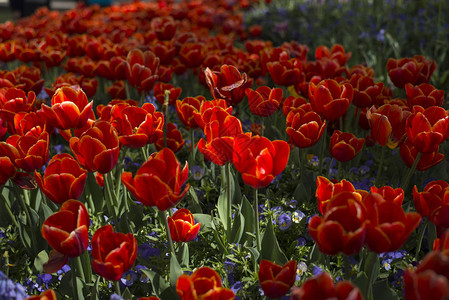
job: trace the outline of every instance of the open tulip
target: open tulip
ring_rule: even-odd
[[[324,272],[316,276],[309,279],[304,282],[301,287],[295,287],[292,291],[290,298],[292,300],[326,300],[330,299],[341,300],[362,300],[363,298],[361,291],[349,281],[341,281],[336,284],[334,284],[332,277],[328,273]]]
[[[281,297],[288,293],[288,292],[295,282],[296,276],[297,265],[296,261],[292,260],[288,262],[283,266],[278,265],[270,261],[266,260],[262,260],[260,264],[258,275],[260,285],[265,295],[271,298],[276,298]]]
[[[35,136],[32,131],[23,136],[15,135],[9,137],[6,142],[11,145],[15,147],[18,151],[20,157],[16,157],[16,158],[14,163],[20,168],[27,172],[32,172],[40,168],[45,165],[48,160],[49,154],[49,134],[45,131],[36,136]]]
[[[182,200],[189,188],[189,184],[182,188],[187,180],[188,174],[188,163],[181,171],[181,165],[172,150],[165,148],[157,152],[152,154],[145,163],[144,162],[133,178],[132,173],[128,172],[123,172],[121,176],[121,180],[135,198],[143,204],[147,206],[156,206],[160,211],[164,211],[174,206]]]
[[[346,192],[341,192],[333,197],[326,206],[326,210],[323,217],[313,216],[309,223],[308,228],[310,234],[319,247],[320,251],[328,255],[335,255],[341,252],[347,255],[351,255],[359,252],[364,245],[366,234],[366,216],[365,207],[360,199],[360,195],[356,193]]]
[[[51,108],[42,103],[42,110],[51,125],[59,129],[64,129],[80,128],[85,125],[89,118],[93,116],[92,108],[93,102],[89,103],[86,95],[79,86],[77,88],[69,87],[64,87],[57,89],[51,100]]]
[[[407,83],[410,83],[414,85],[418,85],[422,83],[428,83],[433,73],[436,69],[436,62],[433,60],[427,60],[424,56],[420,55],[416,55],[412,58],[405,58],[397,59],[389,58],[386,65],[388,73],[390,79],[396,87],[400,88],[404,88]]]
[[[162,136],[155,142],[155,146],[158,151],[165,147],[169,148],[175,153],[182,149],[185,143],[181,132],[174,123],[168,123],[167,125],[166,138],[166,146],[164,141],[164,137]]]
[[[287,116],[286,123],[287,127],[286,131],[290,138],[290,142],[299,148],[305,148],[310,147],[316,144],[323,134],[326,127],[326,121],[323,121],[321,117],[317,113],[313,111],[305,111],[301,109],[296,110],[298,111],[291,111]]]
[[[49,162],[43,178],[41,174],[35,171],[35,177],[38,184],[43,193],[54,203],[62,203],[67,200],[72,199],[78,199],[82,194],[87,176],[87,171],[81,168],[76,160],[70,154],[56,154]]]
[[[179,275],[176,285],[176,291],[181,300],[202,299],[206,300],[207,299],[234,300],[235,294],[229,289],[222,287],[221,279],[215,270],[208,267],[201,267],[195,271],[189,276],[185,274]]]
[[[352,183],[344,179],[339,182],[335,183],[326,178],[322,176],[318,176],[316,180],[317,187],[315,195],[318,201],[318,208],[321,214],[324,214],[326,211],[326,207],[329,202],[333,197],[333,196],[338,194],[342,192],[346,192],[355,193],[356,191]]]
[[[444,108],[437,106],[433,106],[426,109],[420,106],[414,106],[412,115],[406,120],[406,128],[407,136],[410,141],[420,153],[434,152],[438,150],[439,145],[449,137],[449,113]]]
[[[89,172],[93,172],[97,171],[103,174],[111,171],[117,163],[119,155],[119,139],[116,131],[109,122],[103,121],[97,121],[92,126],[92,127],[83,133],[80,138],[76,137],[72,137],[70,140],[70,148],[74,154],[78,162],[86,168]]]
[[[247,184],[257,189],[268,186],[278,174],[282,172],[286,166],[289,158],[290,148],[287,142],[279,140],[271,141],[264,137],[256,136],[252,137],[246,134],[242,134],[235,136],[233,162],[236,168],[242,175],[243,181]]]
[[[429,84],[425,83],[415,86],[409,83],[407,83],[405,87],[406,91],[407,98],[407,102],[411,110],[415,105],[419,105],[424,108],[428,108],[432,106],[442,106],[444,95],[444,91],[436,89],[435,87]]]
[[[199,126],[195,120],[195,113],[199,113],[201,105],[206,99],[202,95],[197,97],[188,97],[181,100],[176,100],[175,105],[178,116],[180,120],[184,125],[188,129],[199,127]]]
[[[173,241],[178,242],[186,242],[191,241],[196,238],[200,229],[201,224],[199,223],[195,224],[194,218],[192,214],[188,209],[183,208],[178,210],[174,213],[172,217],[167,217],[170,233]]]
[[[90,222],[87,210],[81,202],[74,200],[69,200],[63,203],[59,211],[53,214],[44,221],[42,228],[42,236],[46,239],[50,246],[54,248],[58,252],[69,257],[78,257],[86,251],[88,244],[88,230]]]
[[[319,114],[325,119],[329,121],[334,121],[341,117],[346,111],[353,98],[353,87],[348,83],[341,84],[332,79],[322,81],[316,85],[312,82],[309,85],[309,96],[310,102],[314,111]]]
[[[282,89],[278,88],[272,89],[266,86],[261,86],[255,91],[249,88],[244,91],[248,99],[249,106],[252,113],[258,116],[267,117],[273,114],[278,108],[282,100]]]
[[[424,171],[440,163],[444,158],[444,154],[440,153],[438,147],[435,152],[430,152],[422,153],[417,164],[416,169],[419,171]],[[419,153],[415,146],[407,139],[404,143],[401,144],[400,149],[400,155],[404,163],[410,168],[412,167]]]
[[[120,279],[123,273],[129,270],[133,265],[137,257],[137,241],[131,233],[126,234],[113,232],[113,227],[110,225],[106,225],[96,230],[92,238],[92,255],[93,259],[92,263],[92,267],[95,272],[106,279],[116,281]]]

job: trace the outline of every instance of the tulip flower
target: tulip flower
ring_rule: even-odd
[[[163,136],[163,132],[164,118],[162,112],[157,112],[153,104],[145,103],[142,107],[138,107],[123,103],[114,105],[111,109],[111,123],[118,132],[119,140],[121,144],[131,148],[140,148],[150,143],[153,143]]]
[[[194,218],[192,214],[188,209],[183,208],[178,210],[174,213],[172,217],[167,217],[170,233],[173,241],[178,242],[187,242],[191,241],[196,238],[200,229],[201,223],[195,224]]]
[[[296,85],[300,83],[305,81],[305,77],[303,73],[303,67],[301,61],[297,58],[288,59],[282,56],[279,61],[268,62],[266,65],[272,79],[278,85],[285,86],[289,86]]]
[[[295,282],[296,276],[297,265],[296,261],[292,260],[288,262],[283,266],[278,265],[270,261],[266,260],[261,260],[258,275],[260,285],[265,295],[271,298],[278,298],[283,296],[288,293],[288,292]]]
[[[405,126],[407,118],[411,115],[411,112],[407,109],[395,104],[386,104],[377,108],[373,106],[368,110],[366,114],[371,130],[371,136],[376,142],[382,146],[388,145],[394,148],[401,144],[405,138]]]
[[[33,92],[29,92],[28,95],[21,89],[13,88],[2,88],[0,91],[0,117],[8,123],[10,133],[15,133],[10,129],[14,123],[14,118],[16,114],[21,112],[26,113],[34,111],[34,103],[36,99],[36,94]]]
[[[336,60],[340,66],[342,66],[346,64],[349,60],[351,58],[352,54],[351,52],[346,53],[345,49],[344,48],[341,44],[334,44],[330,50],[328,47],[322,45],[317,47],[315,53],[315,58],[318,60],[325,58],[330,58],[328,59]]]
[[[313,111],[305,111],[301,109],[299,110],[290,112],[287,116],[286,123],[287,127],[286,131],[290,138],[290,142],[299,148],[303,148],[310,147],[316,144],[323,134],[326,127],[326,121],[323,121],[317,113]]]
[[[352,103],[356,106],[360,108],[369,107],[375,103],[377,98],[380,94],[382,90],[384,85],[382,82],[374,83],[374,79],[367,76],[363,76],[359,74],[354,74],[350,79],[349,83],[353,86],[354,92],[353,99]]]
[[[123,172],[121,176],[121,180],[135,198],[143,204],[147,206],[156,206],[160,211],[164,211],[174,206],[182,200],[189,188],[189,183],[182,190],[182,187],[187,180],[188,174],[188,163],[181,171],[181,165],[174,155],[173,151],[168,148],[164,148],[158,152],[152,154],[145,163],[144,162],[133,178],[131,172]]]
[[[432,75],[436,68],[436,62],[433,60],[427,60],[424,56],[420,55],[416,55],[412,58],[405,58],[397,59],[389,58],[386,66],[388,73],[390,79],[396,87],[400,88],[404,88],[407,83],[414,85],[418,85],[422,83],[428,83]]]
[[[151,22],[151,27],[154,31],[160,41],[167,40],[171,40],[174,36],[176,32],[176,30],[178,26],[178,22],[174,20],[172,16],[165,16],[161,17],[157,17],[152,19]]]
[[[135,49],[128,52],[127,58],[125,63],[125,67],[126,77],[130,85],[136,88],[140,92],[147,91],[147,92],[152,90],[155,83],[159,78],[158,72],[159,64],[159,59],[151,51],[147,51],[143,52],[139,49]]]
[[[202,96],[197,97],[187,97],[182,100],[176,100],[175,105],[176,110],[179,118],[187,130],[193,128],[200,127],[195,120],[195,114],[198,114],[200,110],[202,102],[207,100]]]
[[[316,276],[309,279],[304,282],[301,287],[295,287],[292,291],[290,297],[291,300],[325,300],[329,299],[342,300],[362,300],[363,298],[361,291],[349,281],[341,281],[334,285],[332,277],[328,273],[324,272]]]
[[[278,108],[282,100],[282,89],[278,88],[272,89],[266,86],[261,86],[255,91],[249,88],[245,90],[251,112],[255,115],[263,117],[267,117],[273,114]]]
[[[72,137],[70,140],[70,149],[79,163],[86,168],[88,172],[93,172],[97,171],[103,174],[110,172],[114,168],[117,163],[119,155],[119,139],[116,131],[110,123],[105,121],[98,121],[93,123],[92,127],[83,133],[80,137]]]
[[[50,160],[43,176],[35,170],[35,177],[41,191],[54,203],[62,203],[70,199],[78,199],[82,194],[87,176],[87,171],[81,168],[76,160],[70,155],[65,153],[66,154],[57,154]]]
[[[364,198],[363,202],[366,208],[367,229],[366,244],[371,251],[378,253],[393,251],[398,250],[408,238],[414,229],[419,225],[421,218],[419,214],[414,212],[405,213],[401,205],[403,201],[397,201],[395,197],[386,197],[380,193],[373,192]]]
[[[444,95],[444,91],[436,89],[435,87],[429,84],[425,83],[415,86],[409,83],[408,82],[405,86],[407,98],[407,102],[410,108],[413,109],[413,106],[418,105],[424,108],[428,108],[432,106],[442,106]]]
[[[221,99],[213,99],[215,100],[207,101],[202,101],[200,107],[197,111],[193,111],[195,121],[202,130],[204,130],[205,125],[210,122],[212,116],[215,112],[216,111],[215,107],[217,107],[221,108],[227,112],[228,114],[232,114],[233,110],[232,106],[227,105],[225,100]]]
[[[3,186],[9,179],[14,177],[17,171],[17,167],[14,161],[19,158],[19,153],[15,147],[5,142],[0,142],[0,164],[2,167],[2,172],[0,172],[0,186]]]
[[[182,132],[178,130],[177,126],[173,123],[168,123],[167,126],[166,139],[167,145],[165,146],[164,143],[164,138],[162,135],[155,143],[156,148],[158,151],[165,147],[166,147],[169,148],[175,153],[182,149],[183,145],[184,147],[185,142],[181,133]]]
[[[116,281],[120,279],[123,273],[129,270],[133,265],[137,257],[137,242],[134,236],[130,233],[126,234],[113,232],[113,227],[110,225],[106,225],[96,230],[92,238],[92,267],[95,272],[106,279]]]
[[[336,129],[331,137],[329,148],[330,152],[333,157],[339,161],[344,162],[352,160],[361,150],[364,144],[365,138],[359,138],[355,137],[352,133],[343,133]]]
[[[353,98],[353,87],[348,83],[340,84],[336,81],[331,79],[321,81],[317,86],[313,83],[309,83],[309,99],[314,111],[319,114],[325,119],[329,121],[334,121],[341,117],[346,111]]]
[[[438,147],[435,152],[422,153],[416,166],[417,171],[424,171],[440,163],[444,159],[444,155],[438,152]],[[404,163],[410,168],[412,167],[415,161],[418,156],[419,152],[413,144],[408,139],[403,143],[401,144],[400,149],[400,155]]]
[[[320,251],[328,255],[335,255],[341,252],[347,255],[351,255],[359,252],[364,246],[366,234],[366,214],[364,204],[361,202],[359,194],[344,191],[334,196],[328,203],[323,217],[313,216],[309,223],[308,228],[310,234],[319,247]]]
[[[51,100],[51,108],[42,103],[42,110],[50,124],[56,128],[66,130],[64,129],[80,128],[84,126],[89,118],[89,117],[93,118],[92,106],[93,102],[89,103],[86,94],[79,87],[75,88],[69,87],[64,87],[57,89]]]
[[[26,300],[57,300],[57,297],[55,291],[51,289],[47,289],[39,295],[31,296],[24,299]]]
[[[422,260],[416,269],[407,269],[404,273],[404,299],[408,300],[423,299],[427,299],[432,294],[431,298],[437,300],[445,300],[449,294],[449,256],[443,252],[437,251],[432,251]]]
[[[311,106],[307,99],[301,96],[295,98],[294,96],[289,96],[284,100],[282,108],[284,116],[287,117],[290,112],[293,111],[296,113],[299,109],[301,109],[306,112],[312,110]]]
[[[271,141],[264,137],[256,136],[252,137],[246,134],[241,134],[236,136],[234,141],[233,162],[236,168],[242,175],[244,183],[253,187],[256,189],[268,186],[278,174],[282,172],[286,166],[289,158],[290,148],[288,144],[284,141],[279,140]]]
[[[74,200],[69,200],[63,203],[59,211],[53,214],[44,221],[42,228],[42,236],[46,239],[50,246],[54,248],[58,252],[69,257],[75,257],[79,256],[85,252],[88,246],[88,231],[90,222],[87,210],[81,202]]]
[[[407,119],[406,126],[407,137],[416,149],[419,152],[423,153],[434,152],[438,150],[439,145],[449,137],[449,113],[441,107],[437,106],[433,106],[426,109],[420,106],[414,106],[412,115]]]
[[[19,154],[19,157],[16,157],[14,162],[16,166],[22,169],[27,172],[32,172],[40,168],[45,165],[48,160],[49,154],[49,134],[45,131],[40,134],[36,136],[31,132],[23,136],[15,135],[9,137],[6,142],[7,143],[16,148]]]
[[[176,291],[181,300],[200,299],[209,299],[232,300],[235,298],[235,294],[229,289],[222,287],[221,279],[217,272],[208,267],[201,267],[195,271],[189,276],[185,274],[179,275],[176,285]]]
[[[232,65],[227,65],[225,64],[220,67],[220,72],[213,72],[208,68],[204,71],[206,76],[206,81],[212,95],[216,99],[225,99],[228,105],[235,105],[241,102],[245,95],[245,89],[251,87],[252,83],[252,79],[248,79],[246,73],[241,73],[236,67]]]
[[[165,83],[161,82],[157,82],[159,83],[156,83],[153,90],[155,98],[160,104],[164,104],[165,98],[165,92],[167,91],[171,92],[169,94],[169,105],[173,105],[179,97],[182,91],[182,88],[180,87],[177,88],[170,84]]]
[[[179,51],[179,57],[181,62],[188,68],[195,68],[200,66],[204,59],[205,55],[205,48],[204,44],[200,43],[199,43],[188,42],[183,44]]]
[[[344,179],[339,182],[335,183],[326,178],[322,176],[318,176],[316,180],[317,187],[315,195],[318,201],[318,208],[321,214],[324,214],[326,211],[326,207],[330,200],[336,195],[342,192],[356,193],[356,190],[352,184],[352,183]]]
[[[210,118],[204,128],[204,132],[206,137],[205,139],[202,138],[198,143],[198,149],[205,157],[207,159],[218,165],[223,165],[228,162],[232,161],[234,152],[234,137],[243,133],[242,125],[239,119],[233,116],[220,107],[216,107],[209,111],[207,109],[204,114],[208,114]],[[201,117],[205,120],[206,116]]]

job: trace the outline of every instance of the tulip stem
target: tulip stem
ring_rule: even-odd
[[[228,242],[232,242],[230,241],[232,229],[231,222],[232,224],[232,197],[231,193],[230,174],[231,164],[229,161],[226,165],[226,173],[227,201],[227,205],[226,209],[227,209],[226,213],[227,221],[227,229],[226,227],[227,234],[227,238]]]
[[[115,284],[116,293],[120,296],[121,296],[121,293],[119,281],[118,280],[114,282]]]
[[[402,183],[402,188],[404,191],[405,192],[409,184],[409,182],[413,174],[416,169],[418,163],[421,157],[422,152],[418,152],[418,153],[411,168],[409,169],[403,184]]]
[[[254,199],[254,205],[255,221],[256,239],[257,246],[257,250],[260,252],[261,251],[261,247],[260,230],[259,223],[258,204],[258,189],[254,188],[254,193],[253,191]]]
[[[383,146],[381,152],[381,156],[377,172],[375,182],[375,184],[376,188],[379,184],[380,179],[380,175],[382,172],[383,165],[385,153],[385,150],[386,146]]]
[[[111,173],[104,174],[104,178],[106,195],[106,203],[109,213],[111,213],[114,219],[115,224],[114,225],[118,227],[118,220],[114,205],[113,206],[112,191],[112,186],[111,181],[112,173],[110,172]]]
[[[195,155],[194,151],[195,146],[194,139],[194,130],[192,127],[190,130],[190,138],[191,142],[190,151],[191,149],[190,158],[191,156],[190,166],[193,166],[195,163]]]
[[[4,204],[5,207],[7,212],[11,219],[14,224],[15,228],[19,228],[19,223],[18,225],[17,221],[10,208],[9,205],[3,195],[0,192],[0,198]]]
[[[166,211],[159,211],[159,216],[162,220],[163,219],[165,225],[166,233],[169,244],[171,255],[175,256],[176,255],[175,253],[173,241],[171,237],[171,236],[168,223],[168,212]]]
[[[168,115],[167,117],[169,101],[170,92],[169,90],[165,90],[165,97],[163,105],[163,109],[164,125],[163,137],[164,139],[164,148],[168,147],[167,146],[167,133]]]
[[[71,262],[72,276],[72,286],[74,297],[74,299],[79,300],[83,298],[83,295],[80,295],[79,292],[77,277],[77,269],[79,268],[78,263],[76,260],[78,259],[79,261],[79,257],[75,257],[77,258],[72,258]]]
[[[416,250],[415,255],[415,260],[418,261],[419,255],[421,248],[423,239],[427,226],[427,221],[425,220],[423,220],[419,229],[418,233],[418,237]]]
[[[318,174],[321,174],[324,158],[324,150],[326,146],[327,132],[327,125],[328,127],[327,123],[325,126],[323,135],[321,144],[320,153],[319,161]]]

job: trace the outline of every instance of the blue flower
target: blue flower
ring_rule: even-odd
[[[138,246],[138,254],[143,258],[148,259],[153,256],[158,256],[160,255],[160,251],[159,249],[154,247],[150,244],[149,243],[145,243]]]
[[[146,266],[140,265],[136,265],[135,268],[138,273],[139,275],[140,273],[140,282],[147,283],[149,280],[148,276],[143,272],[142,271],[142,270],[146,270],[147,268]]]
[[[124,300],[122,297],[115,293],[111,295],[110,300]]]
[[[122,284],[127,287],[128,287],[134,284],[134,283],[137,279],[137,277],[138,277],[136,272],[132,270],[129,270],[124,273],[123,274],[120,280],[121,284]]]
[[[286,230],[290,227],[292,222],[290,214],[284,213],[280,215],[278,219],[279,228],[282,230]]]
[[[311,273],[315,276],[321,274],[323,271],[323,269],[315,265],[312,270]]]
[[[71,270],[70,266],[66,264],[67,265],[64,265],[61,269],[56,272],[56,273],[58,276],[58,280],[61,280],[65,273],[66,273]]]
[[[202,167],[195,165],[193,166],[192,166],[190,170],[192,175],[193,179],[198,181],[202,179],[204,177],[205,171]]]
[[[18,283],[13,282],[13,281],[6,276],[1,270],[0,273],[0,299],[6,299],[21,300],[27,297],[26,291],[25,287],[24,287]]]
[[[48,285],[52,283],[53,278],[51,274],[39,274],[36,280],[37,288],[38,292],[42,292],[48,289]]]
[[[57,154],[60,154],[64,152],[65,150],[65,146],[61,144],[57,144],[59,145],[55,145],[54,148]]]
[[[241,281],[237,281],[231,286],[231,290],[235,293],[233,294],[237,294],[243,287],[243,285]]]
[[[305,245],[307,241],[306,240],[304,237],[299,237],[297,240],[297,247],[301,247]]]
[[[227,273],[232,273],[234,269],[235,265],[235,263],[228,259],[226,259],[223,264],[225,269]]]

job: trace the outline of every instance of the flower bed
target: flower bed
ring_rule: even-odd
[[[39,299],[235,299],[283,298],[298,299],[413,299],[431,294],[438,300],[449,296],[448,254],[449,244],[448,224],[447,141],[449,134],[449,115],[443,89],[445,66],[442,58],[419,52],[393,57],[380,51],[376,62],[383,61],[383,66],[373,65],[340,43],[310,47],[293,40],[261,39],[269,31],[255,23],[253,16],[262,10],[279,10],[278,3],[251,1],[201,1],[134,2],[106,7],[90,6],[59,13],[42,8],[29,18],[0,24],[0,59],[2,66],[0,85],[0,158],[2,162],[0,212],[0,247],[3,253],[0,295],[18,300],[34,294]],[[313,9],[326,10],[328,4],[307,4]],[[354,2],[340,4],[346,8]]]

